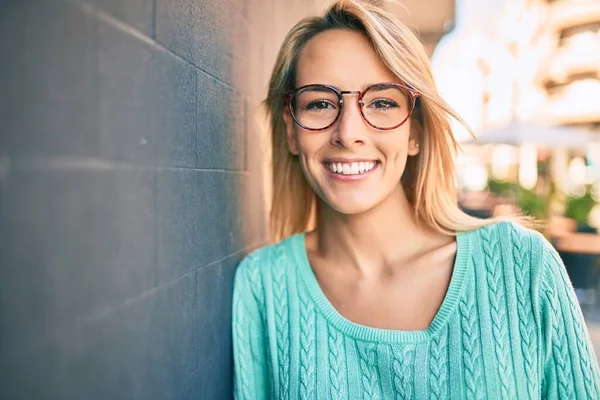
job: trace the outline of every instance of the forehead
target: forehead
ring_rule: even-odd
[[[301,51],[296,65],[296,87],[316,83],[327,84],[343,90],[359,90],[371,84],[381,82],[401,82],[384,64],[369,41],[362,34],[348,30],[335,30],[327,31],[319,34],[309,40]]]

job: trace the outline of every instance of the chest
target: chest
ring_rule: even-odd
[[[274,311],[267,316],[268,347],[271,360],[269,372],[277,398],[359,399],[420,398],[458,399],[473,398],[538,398],[539,383],[535,337],[527,338],[527,342],[523,342],[517,332],[509,332],[510,324],[493,325],[487,313],[492,311],[489,305],[479,304],[472,286],[466,285],[463,297],[446,304],[446,308],[459,311],[440,314],[447,316],[430,332],[406,332],[419,329],[431,322],[414,312],[415,306],[406,305],[402,302],[410,297],[393,294],[394,285],[377,293],[370,292],[358,295],[354,301],[350,295],[339,303],[334,301],[343,317],[359,324],[377,328],[399,328],[399,335],[382,335],[382,331],[348,325],[330,313],[317,296],[317,304],[311,300],[315,290],[305,287],[303,281],[299,281],[288,303],[274,293],[266,299]],[[415,294],[414,301],[429,305],[431,319],[437,315],[436,302],[429,302],[426,296]],[[343,301],[351,306],[345,308]]]
[[[443,302],[448,289],[452,273],[452,259],[433,265],[424,265],[416,266],[410,270],[372,282],[367,282],[348,276],[344,277],[325,273],[316,273],[321,288],[332,306],[345,318],[357,324],[376,328],[392,330],[423,330],[428,328],[435,317]]]
[[[539,388],[535,354],[530,354],[531,370],[523,370],[528,364],[521,362],[515,362],[511,359],[522,347],[521,343],[502,339],[494,340],[491,335],[473,335],[469,329],[443,330],[430,339],[399,345],[374,341],[368,342],[345,335],[329,325],[325,331],[314,331],[313,326],[326,326],[322,321],[315,321],[314,325],[301,323],[297,333],[299,341],[282,341],[271,347],[274,361],[271,366],[270,373],[277,391],[273,398],[306,399],[394,399],[399,398],[428,399],[541,398],[535,394]],[[506,358],[499,358],[498,354],[505,354]]]

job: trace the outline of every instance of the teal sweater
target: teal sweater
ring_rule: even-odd
[[[457,235],[457,255],[449,288],[440,309],[429,327],[421,331],[403,331],[378,329],[353,323],[339,314],[324,295],[309,264],[304,243],[304,234],[294,235],[277,244],[253,252],[239,266],[235,275],[233,307],[234,393],[236,399],[537,399],[600,399],[600,376],[598,366],[574,291],[561,260],[551,245],[538,233],[507,221]]]

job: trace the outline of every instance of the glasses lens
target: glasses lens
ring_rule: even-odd
[[[322,129],[332,124],[337,117],[339,110],[339,99],[337,93],[327,87],[315,85],[305,88],[297,92],[292,99],[292,111],[296,120],[303,126],[310,129]]]
[[[363,103],[362,111],[364,116],[372,126],[384,129],[392,128],[405,121],[412,107],[411,98],[406,90],[395,86],[383,85],[378,85],[369,89],[364,95],[362,99]]]

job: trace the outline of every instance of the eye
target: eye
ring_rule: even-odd
[[[399,106],[397,102],[391,99],[382,98],[380,99],[376,99],[370,102],[366,107],[371,108],[377,110],[384,111],[396,108],[400,107]]]
[[[330,109],[334,109],[337,107],[331,101],[324,99],[318,99],[312,101],[308,103],[304,107],[305,110],[310,111],[318,111]]]

